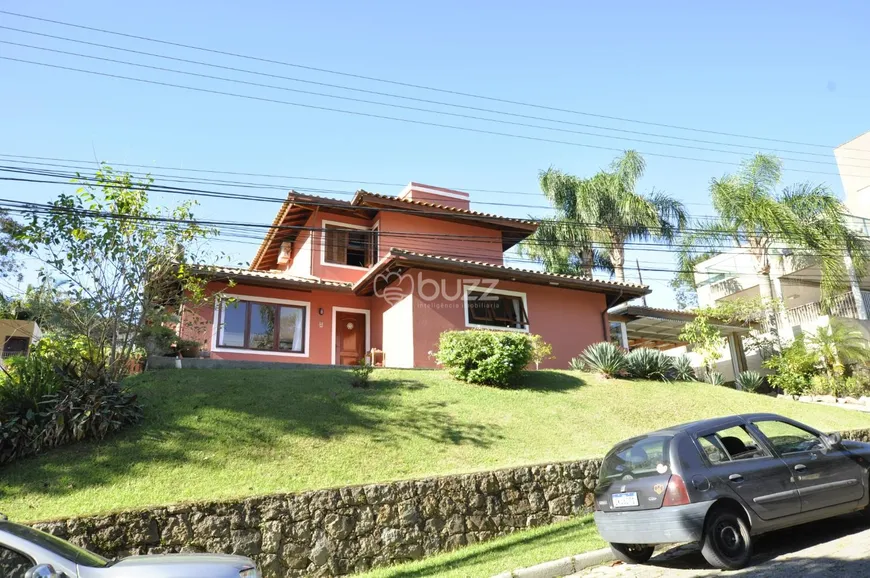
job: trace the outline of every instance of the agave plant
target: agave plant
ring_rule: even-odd
[[[686,354],[671,358],[672,370],[671,376],[674,381],[694,381],[697,379],[696,374],[690,359]]]
[[[725,380],[723,374],[717,371],[710,371],[707,376],[708,382],[713,385],[721,386],[725,384]]]
[[[611,343],[607,342],[599,342],[589,346],[583,351],[579,357],[572,360],[571,365],[575,368],[575,364],[580,365],[584,369],[595,371],[608,378],[622,376],[626,371],[626,356],[623,350]]]
[[[738,389],[751,392],[757,392],[764,386],[764,378],[759,372],[749,370],[741,373],[736,377],[735,382]]]
[[[671,358],[660,351],[655,349],[645,348],[639,348],[630,351],[625,357],[626,368],[630,378],[647,379],[662,381],[667,381],[672,369],[672,362]]]

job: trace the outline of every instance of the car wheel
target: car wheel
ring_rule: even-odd
[[[722,508],[710,512],[705,523],[703,540],[701,546],[702,553],[707,562],[719,569],[739,569],[745,567],[749,562],[752,555],[752,543],[748,525],[744,518],[741,514],[729,509]]]
[[[650,545],[626,544],[612,543],[610,545],[612,553],[616,559],[628,564],[641,564],[647,562],[651,557],[654,550],[654,546]]]

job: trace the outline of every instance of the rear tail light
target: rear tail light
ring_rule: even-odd
[[[662,506],[672,506],[685,505],[690,503],[690,501],[687,489],[683,479],[678,475],[675,474],[670,477],[667,487]]]

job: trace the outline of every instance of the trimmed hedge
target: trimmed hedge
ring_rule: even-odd
[[[441,334],[439,342],[439,349],[435,356],[438,363],[447,369],[452,377],[470,383],[499,386],[508,386],[515,382],[533,359],[533,346],[528,334],[506,331],[474,330],[463,331],[448,331]]]

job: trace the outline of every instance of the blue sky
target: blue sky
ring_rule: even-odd
[[[817,156],[780,153],[822,164],[786,161],[786,182],[813,179],[842,194],[831,148],[870,129],[870,77],[867,73],[869,5],[864,2],[594,3],[582,2],[245,2],[30,2],[6,0],[0,9],[300,64],[603,115],[824,145],[819,148],[726,137],[500,104],[176,48],[1,15],[1,25],[298,78],[615,128],[747,145],[735,152],[783,149],[822,154]],[[363,181],[402,183],[410,181],[461,188],[537,192],[537,171],[552,165],[579,175],[591,175],[618,154],[614,151],[485,135],[153,86],[0,60],[0,153],[343,179],[351,183],[272,178],[271,183],[352,191]],[[648,170],[641,189],[661,189],[684,201],[695,215],[708,215],[708,180],[735,168],[731,165],[656,157],[652,153],[734,163],[742,156],[631,141],[630,135],[610,132],[616,139],[507,126],[194,78],[0,44],[0,55],[264,97],[621,149],[634,147],[647,154]],[[246,80],[458,112],[478,113],[369,96],[136,56],[0,29],[0,39]],[[204,199],[196,214],[203,217],[268,223],[276,205]],[[545,211],[515,205],[545,205],[543,197],[472,192],[474,207],[511,216],[541,215]],[[0,197],[45,202],[60,192],[58,187],[0,183]],[[667,272],[644,272],[654,290],[650,303],[672,307]],[[632,250],[628,255],[649,269],[674,267],[668,253]],[[222,242],[217,247],[246,262],[256,246]],[[396,195],[400,186],[365,186],[369,189]],[[605,131],[550,122],[555,127],[601,133]]]

